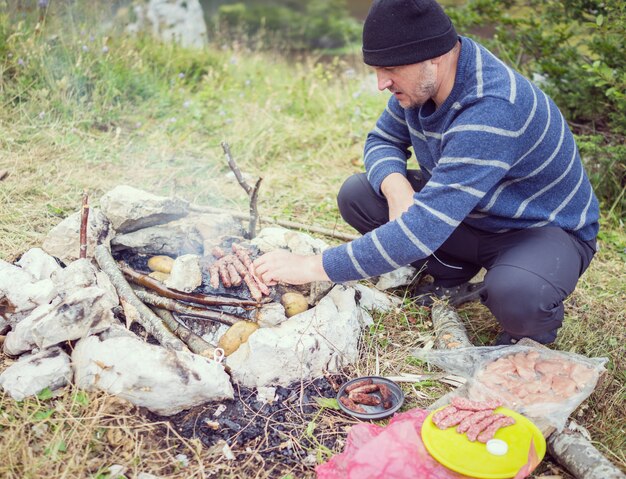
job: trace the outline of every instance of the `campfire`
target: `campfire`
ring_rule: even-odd
[[[247,396],[266,397],[266,402],[285,396],[290,385],[337,373],[357,359],[357,343],[362,328],[371,323],[370,308],[387,309],[396,306],[389,296],[361,284],[345,285],[319,283],[300,288],[282,286],[268,287],[254,273],[252,262],[257,255],[279,247],[303,254],[319,254],[327,244],[302,233],[276,227],[263,228],[254,239],[246,239],[241,223],[230,214],[208,213],[180,199],[160,197],[126,186],[119,186],[102,196],[99,207],[85,213],[86,207],[63,221],[49,233],[41,248],[30,249],[14,264],[0,261],[0,328],[6,335],[3,352],[18,359],[0,375],[0,385],[18,401],[47,387],[54,390],[72,381],[82,389],[107,391],[159,415],[173,415],[208,402],[220,403],[246,392]]]

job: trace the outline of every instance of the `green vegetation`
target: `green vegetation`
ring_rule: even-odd
[[[623,220],[626,210],[626,54],[626,1],[605,2],[596,0],[530,0],[518,1],[474,0],[451,12],[458,31],[484,33],[489,30],[489,39],[483,41],[511,65],[540,84],[552,97],[564,113],[571,126],[578,136],[578,145],[603,208],[610,218],[618,222]]]
[[[247,199],[236,182],[230,180],[219,141],[227,140],[243,172],[264,178],[259,197],[260,214],[348,231],[339,219],[334,197],[345,176],[362,169],[361,155],[364,139],[386,102],[386,94],[377,94],[374,79],[350,57],[323,58],[318,54],[285,54],[269,46],[223,38],[204,52],[159,44],[150,37],[130,37],[105,25],[101,10],[82,0],[66,11],[63,2],[51,2],[44,21],[38,25],[40,10],[20,11],[0,0],[0,169],[9,173],[0,183],[0,257],[11,262],[30,247],[40,245],[47,232],[67,215],[79,209],[82,189],[89,189],[94,207],[102,193],[119,184],[128,184],[162,195],[179,195],[194,203],[246,210]],[[526,73],[543,73],[551,92],[576,126],[584,158],[604,205],[601,250],[566,305],[566,321],[556,347],[590,356],[609,356],[611,367],[588,402],[575,413],[576,420],[589,429],[595,443],[607,457],[626,470],[624,420],[626,377],[624,268],[626,236],[619,223],[624,211],[623,97],[623,64],[609,63],[624,60],[602,53],[601,45],[619,45],[614,16],[623,13],[623,1],[604,5],[602,21],[581,22],[585,16],[561,17],[574,34],[555,49],[557,27],[537,5],[536,15],[506,16],[510,2],[477,1],[459,15],[460,31],[478,26],[481,19],[493,18],[497,34],[491,41],[507,60]],[[110,477],[108,466],[126,464],[130,478],[142,471],[169,478],[234,477],[277,477],[312,477],[312,467],[261,463],[252,452],[240,464],[225,460],[220,450],[207,450],[196,440],[183,439],[167,424],[150,422],[124,401],[68,388],[60,397],[48,391],[18,403],[5,396],[0,399],[0,477]],[[349,374],[429,374],[428,366],[410,356],[411,351],[432,341],[429,312],[405,298],[401,312],[375,316],[375,325],[364,335],[362,358]],[[319,414],[302,422],[298,436],[321,460],[331,452],[322,444],[330,436],[344,437],[353,422],[334,411],[334,402],[321,402]],[[475,344],[490,343],[498,332],[494,319],[482,305],[472,302],[460,311]],[[405,407],[426,407],[450,388],[434,378],[403,385],[407,398]],[[558,90],[558,77],[547,68],[551,58],[555,66],[567,64],[577,88]],[[616,76],[603,86],[595,72],[605,63]],[[560,57],[569,42],[582,43],[574,56]],[[546,47],[531,57],[532,38]],[[176,454],[187,455],[190,465],[181,469]],[[574,93],[594,101],[584,105],[574,99]],[[10,360],[0,354],[0,371]],[[580,22],[586,32],[572,28]]]

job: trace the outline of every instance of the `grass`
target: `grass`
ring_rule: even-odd
[[[334,197],[345,176],[362,170],[361,154],[364,138],[386,102],[386,96],[378,94],[368,72],[343,60],[322,61],[315,56],[286,58],[277,52],[250,51],[236,45],[214,45],[207,51],[197,52],[161,45],[148,38],[133,38],[96,28],[99,12],[88,11],[86,15],[51,9],[44,25],[35,28],[37,12],[16,13],[0,2],[0,170],[10,173],[0,184],[0,258],[11,262],[29,248],[40,245],[47,232],[63,218],[79,208],[83,188],[89,191],[94,205],[104,192],[119,184],[129,184],[157,194],[181,196],[194,203],[245,210],[248,200],[230,175],[219,142],[227,140],[242,171],[263,178],[258,207],[262,215],[347,230],[339,220]],[[107,467],[118,463],[127,467],[127,478],[143,471],[162,477],[311,477],[312,466],[295,469],[261,463],[251,455],[244,461],[231,463],[219,452],[182,437],[167,423],[151,422],[130,405],[115,398],[68,388],[57,398],[45,394],[18,403],[5,396],[0,401],[0,447],[4,460],[0,467],[1,477],[111,477]],[[608,372],[588,401],[574,413],[577,421],[589,430],[599,450],[626,471],[625,411],[625,257],[626,236],[616,218],[605,216],[600,251],[567,303],[566,321],[556,345],[558,349],[609,358]],[[425,373],[429,368],[411,358],[410,351],[432,340],[428,311],[406,302],[401,312],[376,316],[376,323],[363,338],[361,359],[352,374]],[[344,435],[351,422],[324,407],[316,417],[308,418],[300,438],[321,461],[328,453],[321,444],[328,435]],[[473,302],[460,310],[475,344],[488,344],[497,334],[497,325],[486,308]],[[450,389],[447,385],[435,380],[404,385],[408,407],[426,406]],[[1,357],[0,371],[10,363],[10,358]],[[185,454],[189,465],[183,464],[177,454]]]

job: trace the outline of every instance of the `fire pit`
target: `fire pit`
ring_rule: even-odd
[[[86,228],[85,259],[79,259],[80,213],[71,216],[50,232],[42,248],[28,251],[16,265],[0,262],[1,277],[0,283],[2,327],[9,329],[3,351],[20,359],[0,376],[0,385],[17,399],[37,392],[47,386],[59,387],[72,380],[81,388],[108,391],[160,415],[171,416],[213,400],[216,405],[276,387],[278,392],[266,402],[282,401],[290,384],[306,382],[332,398],[335,394],[322,385],[324,374],[338,373],[357,358],[357,342],[362,328],[372,321],[366,309],[395,307],[389,296],[362,285],[313,284],[304,288],[268,287],[255,278],[251,263],[254,256],[278,247],[305,254],[320,253],[327,245],[307,235],[282,228],[264,228],[253,241],[244,240],[241,224],[228,214],[194,214],[185,201],[153,195],[122,185],[102,196],[101,209],[92,209]],[[280,299],[286,293],[301,295],[306,311],[288,315]],[[27,365],[32,371],[32,381],[22,379],[18,388],[11,380]],[[54,378],[42,365],[54,359],[59,365]],[[218,345],[228,353],[224,363],[214,360]],[[225,430],[207,436],[224,437]]]

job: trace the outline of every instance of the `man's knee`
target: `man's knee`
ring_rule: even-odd
[[[344,220],[358,231],[363,234],[385,223],[388,219],[388,207],[385,199],[376,194],[364,173],[351,175],[343,184],[338,193],[337,200],[339,211]]]
[[[489,308],[506,332],[519,337],[532,337],[544,332],[556,330],[561,326],[564,312],[563,303],[564,297],[547,281],[536,274],[515,266],[499,265],[488,272],[485,278],[485,291],[482,296],[484,304]]]
[[[345,180],[338,193],[337,200],[339,210],[343,218],[348,221],[347,217],[350,217],[359,201],[359,199],[363,197],[362,195],[364,188],[362,176],[364,174],[354,174]]]

